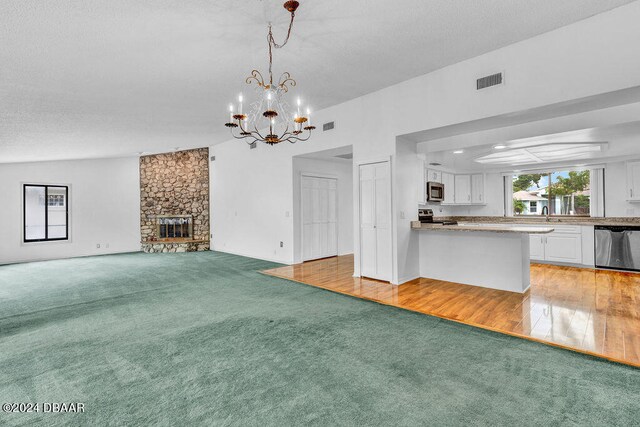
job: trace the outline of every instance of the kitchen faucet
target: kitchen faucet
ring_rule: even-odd
[[[550,220],[549,211],[548,206],[543,206],[541,214],[546,216],[546,221],[549,222]]]

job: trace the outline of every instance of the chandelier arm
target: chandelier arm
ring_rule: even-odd
[[[259,136],[260,140],[264,141],[265,139],[265,138],[258,130],[256,126],[254,126],[255,132],[258,136]],[[251,132],[252,134],[254,133],[252,132]]]
[[[311,134],[311,131],[309,130],[306,138],[301,138],[297,136],[293,136],[286,139],[286,141],[293,143],[298,142],[302,142],[306,141],[310,138]]]
[[[282,139],[285,135],[289,134],[290,135],[292,134],[288,132],[289,127],[288,123],[281,137],[279,138]]]
[[[250,145],[254,143],[259,141],[255,136],[251,136],[254,140],[250,142],[246,140],[250,137],[248,136],[237,136],[232,133],[232,136],[236,139],[240,140],[244,140]]]

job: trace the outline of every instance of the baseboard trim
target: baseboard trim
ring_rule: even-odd
[[[422,277],[418,275],[416,276],[411,276],[407,278],[403,278],[399,279],[399,281],[398,285],[401,285],[411,281],[416,280],[421,278]]]
[[[82,258],[101,256],[116,255],[122,254],[137,253],[142,253],[142,250],[121,250],[123,251],[118,251],[102,253],[90,254],[75,255],[71,256],[51,257],[47,257],[31,259],[16,260],[12,260],[7,262],[1,262],[0,266],[5,266],[9,265],[29,263],[42,262],[61,260],[69,259]]]
[[[244,253],[235,251],[223,250],[213,248],[209,250],[212,251],[224,253],[256,259],[266,261],[287,265],[292,265],[295,264],[291,261],[286,261],[270,258],[257,256],[253,254]]]

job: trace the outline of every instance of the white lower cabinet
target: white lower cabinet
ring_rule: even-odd
[[[546,237],[545,252],[545,260],[559,262],[577,264],[582,264],[582,251],[581,234],[561,234],[551,233]]]
[[[540,235],[534,234],[530,235],[530,259],[536,261],[542,261],[572,264],[583,264],[583,253],[582,230],[580,226],[563,226],[549,225],[556,229],[552,233]]]
[[[545,241],[544,243],[545,236],[538,234],[530,234],[530,260],[543,261],[545,260]]]

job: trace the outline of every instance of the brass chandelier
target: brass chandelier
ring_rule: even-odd
[[[287,141],[291,143],[308,140],[316,126],[311,126],[311,112],[308,107],[303,113],[301,98],[297,99],[295,113],[292,113],[284,95],[297,84],[289,72],[284,72],[280,77],[277,84],[274,84],[272,68],[273,62],[273,48],[278,49],[284,47],[290,38],[296,11],[299,6],[299,2],[294,0],[284,2],[284,7],[291,15],[289,26],[285,40],[282,44],[277,44],[273,36],[271,22],[268,26],[268,48],[269,58],[268,81],[265,81],[261,73],[255,68],[245,80],[247,84],[255,83],[256,100],[251,103],[247,115],[243,111],[243,95],[239,94],[237,107],[233,104],[229,104],[229,122],[224,125],[231,130],[232,137],[244,140],[251,145],[260,142],[272,145]]]

